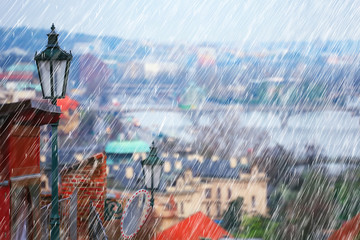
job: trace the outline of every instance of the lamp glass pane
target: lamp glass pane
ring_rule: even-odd
[[[154,187],[155,189],[159,188],[160,183],[160,179],[162,170],[162,166],[160,165],[155,165],[154,168],[153,172],[154,171],[153,175],[154,173]]]
[[[54,80],[54,92],[56,97],[61,97],[64,95],[63,92],[65,76],[66,66],[66,60],[59,61],[57,60],[58,61],[53,61]]]
[[[51,97],[51,92],[50,73],[50,61],[38,61],[39,72],[40,76],[40,81],[41,83],[44,96],[45,97]]]
[[[151,189],[151,177],[152,173],[151,166],[149,165],[144,165],[143,168],[144,168],[145,180],[145,185],[147,189]]]

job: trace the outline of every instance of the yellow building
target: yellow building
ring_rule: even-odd
[[[215,220],[221,220],[230,203],[239,197],[243,198],[243,203],[242,210],[245,215],[267,215],[267,185],[268,179],[264,172],[259,171],[257,166],[250,167],[246,158],[238,159],[234,158],[222,160],[215,156],[210,159],[204,159],[204,157],[194,154],[187,154],[185,155],[164,153],[160,156],[164,162],[160,186],[159,190],[155,192],[155,204],[154,209],[158,218],[161,222],[158,230],[161,231],[171,226],[197,212],[201,211],[209,217]],[[114,184],[108,185],[108,193],[113,194],[119,198],[127,200],[137,190],[143,187],[140,180],[143,178],[138,153],[134,153],[131,158],[125,161],[108,151],[108,165],[112,161],[117,163],[109,167],[108,181]]]
[[[243,212],[247,215],[267,215],[267,178],[264,172],[259,172],[257,166],[253,166],[251,169],[245,165],[241,165],[239,160],[234,159],[228,160],[206,160],[194,168],[188,168],[181,172],[171,186],[166,187],[166,192],[156,194],[156,208],[157,214],[162,220],[160,227],[161,231],[199,211],[216,220],[221,220],[230,203],[239,197],[243,198]],[[173,199],[175,206],[171,206],[171,199]]]

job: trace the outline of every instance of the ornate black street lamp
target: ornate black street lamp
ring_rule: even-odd
[[[56,100],[65,97],[68,78],[69,73],[70,63],[72,59],[72,54],[62,50],[58,44],[58,35],[55,31],[54,23],[52,24],[51,31],[48,35],[48,44],[46,45],[46,49],[39,53],[40,54],[35,53],[35,59],[37,66],[38,71],[44,99],[51,99],[52,103],[56,106]]]
[[[54,23],[52,24],[51,31],[48,35],[48,43],[45,50],[44,50],[38,54],[36,52],[34,59],[36,62],[44,100],[45,99],[50,99],[53,105],[56,105],[57,99],[65,97],[70,65],[72,58],[72,54],[66,52],[59,47],[58,42],[58,35],[55,31]],[[50,125],[52,126],[52,136],[51,140],[52,148],[52,170],[51,174],[52,182],[52,195],[50,225],[51,223],[51,240],[60,240],[60,218],[59,213],[58,190],[58,147],[57,136],[58,122]]]
[[[152,146],[150,148],[150,152],[146,159],[142,160],[141,162],[143,171],[145,186],[146,188],[151,190],[151,199],[150,203],[152,208],[154,205],[154,194],[153,192],[159,188],[160,183],[160,179],[162,172],[162,166],[164,162],[157,156],[157,150],[155,146],[154,147],[154,142],[152,142]]]

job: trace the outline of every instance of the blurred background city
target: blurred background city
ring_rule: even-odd
[[[291,3],[278,1],[263,3],[180,3],[156,5],[152,2],[142,5],[137,1],[126,4],[115,1],[100,4],[90,1],[88,7],[80,7],[80,3],[70,3],[65,7],[54,2],[33,4],[28,1],[9,2],[1,9],[0,29],[0,103],[4,104],[29,99],[39,99],[43,96],[33,55],[45,46],[50,24],[54,21],[60,34],[59,43],[62,48],[73,53],[66,97],[57,101],[62,111],[59,128],[59,164],[64,169],[102,151],[106,154],[107,198],[121,202],[143,186],[140,160],[146,158],[152,141],[156,144],[159,156],[164,162],[160,186],[155,195],[156,218],[161,219],[154,231],[161,232],[200,211],[235,237],[273,239],[325,239],[360,212],[360,36],[358,28],[360,17],[359,4],[343,1]],[[41,132],[41,146],[42,192],[45,199],[51,188],[49,180],[51,155],[49,127],[44,126]],[[119,229],[109,227],[115,237]]]

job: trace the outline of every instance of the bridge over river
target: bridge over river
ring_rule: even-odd
[[[305,105],[289,106],[258,105],[251,105],[235,104],[223,105],[210,103],[206,103],[196,108],[184,109],[169,105],[152,105],[146,106],[146,104],[138,105],[109,106],[99,107],[94,110],[104,113],[123,114],[138,112],[183,112],[189,115],[194,124],[197,124],[201,116],[207,114],[237,112],[269,112],[278,115],[281,121],[281,125],[285,127],[288,121],[291,116],[303,114],[311,112],[334,111],[345,112],[349,112],[356,116],[360,116],[360,105],[358,108],[350,107],[342,107],[331,105],[315,105],[309,106]]]

